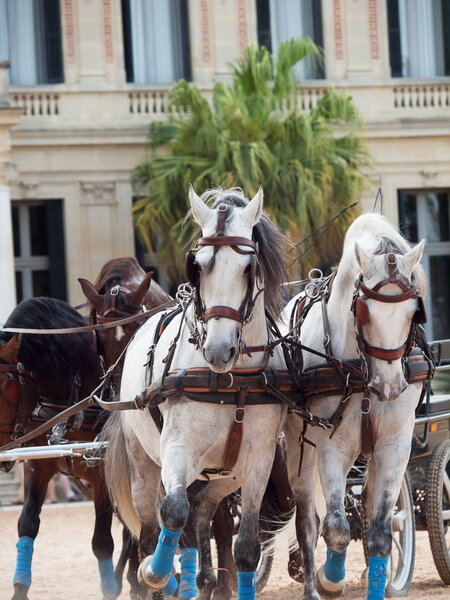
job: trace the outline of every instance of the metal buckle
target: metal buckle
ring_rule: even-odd
[[[242,423],[244,419],[245,415],[245,408],[243,407],[239,407],[236,409],[235,418],[236,419],[234,419],[236,423]],[[237,415],[239,410],[243,411],[242,412],[242,419],[240,420],[238,420]]]
[[[366,415],[370,413],[371,407],[371,402],[370,398],[366,397],[364,397],[362,401],[361,409],[361,413],[364,415]],[[364,410],[363,408],[363,404],[366,399],[367,403],[367,410]]]
[[[118,295],[120,290],[120,286],[118,285],[111,287],[110,294],[112,296],[116,296]]]
[[[219,204],[219,205],[217,209],[220,212],[226,212],[228,207],[227,206],[226,204],[223,203]]]

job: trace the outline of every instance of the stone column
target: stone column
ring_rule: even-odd
[[[9,66],[9,61],[0,61],[0,284],[1,288],[0,299],[0,323],[4,322],[16,304],[15,276],[10,192],[9,185],[16,172],[14,166],[11,162],[11,145],[10,130],[13,125],[17,124],[22,114],[22,109],[10,107],[7,91],[6,78],[6,70]]]

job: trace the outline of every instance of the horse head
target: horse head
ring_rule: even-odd
[[[355,240],[355,257],[361,271],[355,285],[355,292],[353,306],[359,352],[367,372],[368,388],[377,394],[381,400],[394,401],[407,386],[403,370],[403,360],[411,349],[414,342],[414,325],[426,321],[423,301],[417,289],[414,274],[422,255],[425,241],[423,240],[404,254],[389,248],[384,252],[370,254]]]
[[[221,373],[229,371],[237,361],[239,354],[239,346],[243,333],[243,326],[251,320],[255,301],[254,292],[258,261],[256,244],[252,237],[253,228],[259,221],[262,215],[263,195],[262,187],[250,202],[242,207],[233,206],[221,201],[216,208],[210,208],[197,195],[191,186],[189,194],[193,217],[202,229],[202,237],[198,240],[196,249],[188,253],[187,262],[188,279],[196,286],[196,315],[203,325],[203,355],[212,370]]]

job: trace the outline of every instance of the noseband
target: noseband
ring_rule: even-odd
[[[245,325],[251,318],[256,298],[262,290],[253,298],[253,291],[258,270],[257,245],[252,239],[235,236],[224,236],[224,230],[225,218],[228,208],[226,204],[221,203],[218,207],[219,216],[218,229],[217,233],[211,236],[201,237],[197,242],[196,248],[189,251],[186,256],[186,272],[188,280],[194,289],[194,305],[197,319],[205,323],[212,318],[230,318]],[[217,305],[206,309],[200,296],[199,289],[199,271],[195,261],[196,252],[206,246],[212,246],[216,247],[227,246],[231,247],[236,253],[244,255],[252,255],[247,292],[238,310],[227,306]]]
[[[416,324],[425,323],[427,319],[423,299],[417,292],[416,286],[412,283],[409,287],[398,277],[396,254],[391,252],[386,255],[389,274],[389,278],[381,281],[372,288],[367,287],[364,283],[362,273],[355,285],[355,290],[352,303],[352,310],[357,328],[357,341],[359,353],[390,362],[407,356],[411,350],[414,343],[414,330]],[[369,310],[366,302],[368,298],[385,303],[400,303],[412,298],[418,298],[418,308],[412,318],[409,333],[404,344],[397,348],[387,349],[372,346],[365,340],[362,327],[369,321]],[[396,284],[403,292],[393,295],[384,294],[378,291],[388,284]]]

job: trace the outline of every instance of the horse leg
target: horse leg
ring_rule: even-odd
[[[229,600],[231,597],[230,578],[236,589],[237,585],[237,579],[236,568],[232,551],[232,542],[234,525],[234,521],[225,498],[219,504],[212,520],[212,528],[217,548],[218,567],[217,580],[213,593],[213,600]]]
[[[392,519],[393,513],[409,458],[410,448],[410,435],[405,439],[396,439],[394,443],[382,445],[375,448],[374,457],[376,464],[376,483],[373,496],[373,516],[367,536],[367,545],[369,561],[369,570],[368,577],[369,583],[367,597],[371,600],[383,600],[385,596],[385,587],[387,578],[388,560],[392,546]]]
[[[276,532],[278,528],[284,526],[291,518],[296,504],[292,490],[289,484],[286,459],[285,454],[282,449],[280,443],[277,443],[274,461],[269,479],[269,486],[271,486],[276,496],[276,504],[275,509],[279,515],[280,523],[273,523],[273,513],[274,507],[269,507],[270,513],[268,518],[264,523],[264,529],[268,528]],[[288,571],[291,578],[298,582],[304,583],[303,567],[304,568],[302,551],[297,547],[293,548],[289,547]],[[262,502],[262,508],[260,514],[260,520],[264,515],[265,495]]]
[[[24,505],[18,523],[18,535],[16,568],[13,580],[14,590],[12,600],[27,600],[27,595],[31,582],[31,567],[34,541],[39,531],[41,509],[44,502],[49,481],[57,473],[56,460],[42,460],[40,461],[29,461],[24,463]]]
[[[113,557],[114,543],[111,533],[112,517],[113,511],[110,499],[109,494],[104,483],[102,474],[98,468],[93,468],[86,471],[83,476],[91,482],[93,486],[93,497],[95,512],[95,520],[94,531],[92,539],[92,549],[94,554],[97,559],[100,577],[100,585],[104,600],[109,600],[115,598],[119,593],[119,588],[114,574]]]
[[[257,464],[248,464],[247,468],[241,479],[241,491],[242,505],[240,526],[234,549],[238,580],[238,600],[255,600],[255,573],[261,553],[261,548],[259,540],[259,514],[263,496],[268,480],[273,461],[275,450],[275,444],[272,452],[268,457],[259,456]]]
[[[355,451],[346,453],[338,451],[339,439],[330,443],[328,439],[319,446],[319,467],[321,483],[326,502],[327,513],[323,525],[322,534],[327,546],[327,555],[325,564],[320,567],[316,579],[316,584],[321,595],[327,597],[337,597],[343,594],[345,586],[345,566],[346,550],[350,540],[350,527],[345,512],[344,500],[345,494],[346,476],[356,458]],[[358,448],[356,442],[353,448]]]
[[[215,514],[219,503],[225,496],[234,491],[236,484],[232,479],[224,479],[211,481],[207,487],[204,487],[195,499],[193,506],[193,515],[194,523],[197,534],[199,553],[199,571],[197,577],[198,595],[196,600],[209,600],[213,591],[215,600],[228,600],[231,596],[231,591],[228,585],[228,578],[222,578],[221,582],[226,585],[218,590],[215,589],[216,583],[216,577],[213,571],[212,566],[211,546],[210,537],[210,524],[214,514]],[[230,546],[228,550],[231,554],[232,524],[229,534],[229,539],[224,542]],[[224,564],[224,558],[220,557],[221,564]]]
[[[304,600],[320,600],[315,583],[315,565],[314,554],[318,536],[318,521],[315,508],[314,486],[316,451],[314,447],[304,443],[302,451],[299,442],[299,424],[297,416],[292,416],[287,419],[285,430],[287,445],[287,463],[290,485],[297,505],[296,522],[296,533],[304,564]],[[315,432],[311,431],[309,438],[313,436]],[[301,571],[297,577],[302,577]]]

